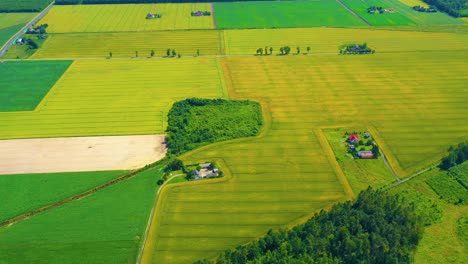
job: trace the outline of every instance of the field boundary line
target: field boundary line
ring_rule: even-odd
[[[336,158],[332,149],[330,145],[323,132],[322,128],[318,128],[313,131],[328,159],[330,166],[332,167],[336,174],[344,189],[347,198],[352,200],[355,196],[354,192],[353,192],[351,187],[339,164],[336,160]]]
[[[342,2],[340,0],[336,0],[336,2],[342,6],[348,11],[363,22],[367,25],[370,26],[372,26],[369,22],[362,17],[356,13],[350,8]]]
[[[75,64],[76,63],[75,61],[71,61],[70,65],[68,67],[63,73],[60,77],[53,85],[49,90],[45,96],[44,96],[40,102],[33,111],[36,112],[40,112],[43,107],[45,107],[49,99],[54,96],[58,87],[68,75],[72,68]]]
[[[50,210],[80,199],[90,196],[99,191],[134,177],[143,172],[160,164],[162,160],[146,166],[114,179],[106,183],[100,185],[88,190],[72,196],[63,200],[35,209],[31,211],[6,220],[0,222],[0,227],[14,224],[18,222],[22,221],[46,211]]]
[[[0,59],[14,43],[14,40],[22,35],[26,29],[32,26],[45,16],[55,4],[55,1],[52,1],[44,10],[40,12],[14,35],[6,41],[4,45],[0,47]]]

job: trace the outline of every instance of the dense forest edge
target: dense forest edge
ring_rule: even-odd
[[[431,6],[435,6],[438,10],[446,13],[454,17],[468,17],[468,0],[423,0],[423,2],[424,2]]]
[[[449,170],[450,168],[455,166],[461,164],[467,160],[468,160],[468,144],[467,142],[463,142],[456,146],[452,146],[448,149],[449,153],[449,155],[441,160],[441,162],[439,166],[442,170]]]
[[[206,260],[200,260],[194,263],[200,264],[255,263],[411,263],[416,248],[423,235],[424,226],[433,222],[418,213],[422,211],[417,208],[417,204],[399,195],[395,195],[374,190],[370,188],[360,193],[356,200],[337,204],[329,211],[322,210],[304,224],[295,227],[290,230],[269,230],[266,236],[246,245],[239,246],[232,250],[227,250],[220,255],[216,261]]]
[[[191,98],[174,103],[168,114],[168,123],[166,141],[168,148],[168,156],[177,155],[211,143],[223,141],[243,137],[248,137],[257,135],[260,131],[263,124],[262,111],[259,103],[250,101],[230,101],[222,99],[208,99]]]

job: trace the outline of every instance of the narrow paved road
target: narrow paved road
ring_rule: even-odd
[[[54,0],[49,6],[48,6],[21,29],[4,44],[0,49],[0,58],[4,55],[11,46],[14,45],[16,39],[17,39],[22,35],[24,34],[25,30],[32,26],[48,13],[53,6],[55,2]]]
[[[355,16],[367,25],[369,26],[373,26],[371,24],[362,17],[356,13],[348,7],[342,2],[340,0],[336,0],[336,2],[337,2],[341,5],[352,14]]]
[[[389,170],[393,176],[397,181],[397,182],[401,182],[402,181],[397,175],[393,169],[388,162],[385,156],[382,151],[379,151],[382,158],[384,162],[384,163]]]

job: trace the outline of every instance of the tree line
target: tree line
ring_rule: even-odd
[[[274,49],[271,47],[266,46],[263,48],[259,48],[257,49],[255,54],[258,55],[272,55]],[[292,49],[288,46],[283,46],[279,48],[279,53],[276,55],[287,55],[291,54]],[[298,55],[301,53],[301,49],[298,45],[298,47],[296,47],[296,53],[294,54]],[[307,55],[310,51],[311,49],[308,45],[306,48],[307,53],[303,53]]]
[[[444,170],[447,170],[459,164],[461,164],[465,161],[468,160],[468,142],[464,142],[459,144],[459,145],[455,147],[451,146],[449,149],[449,155],[441,160],[439,167]]]
[[[215,261],[207,260],[201,260],[194,263],[201,264],[214,263],[218,264],[239,263],[366,263],[411,263],[414,252],[423,234],[424,224],[421,217],[415,212],[414,204],[408,202],[400,196],[374,190],[370,188],[360,193],[356,200],[337,204],[329,211],[322,210],[304,224],[295,227],[290,230],[270,230],[264,237],[246,245],[239,246],[232,250],[226,250]]]
[[[438,10],[446,13],[452,16],[457,17],[468,17],[468,0],[423,0],[423,3],[424,2],[431,6],[435,6]]]

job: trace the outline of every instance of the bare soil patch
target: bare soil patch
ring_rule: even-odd
[[[56,172],[94,171],[109,170],[125,170],[136,169],[161,159],[166,155],[167,148],[164,142],[164,135],[142,135],[138,136],[119,136],[85,137],[51,138],[29,139],[0,140],[0,174],[41,173]]]

